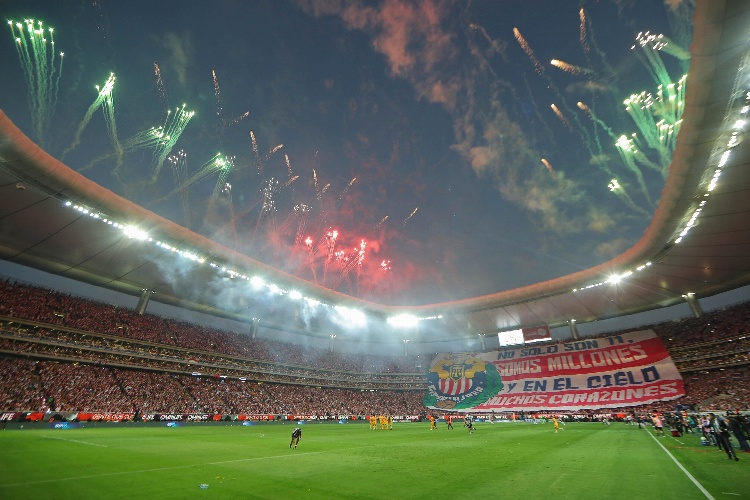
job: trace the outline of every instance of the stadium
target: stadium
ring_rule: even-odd
[[[288,157],[288,183],[266,190],[255,227],[293,234],[303,274],[258,252],[258,259],[228,243],[236,234],[198,230],[159,211],[159,199],[148,208],[96,181],[97,176],[62,159],[78,145],[52,155],[39,92],[31,100],[31,124],[0,111],[0,256],[10,266],[86,288],[80,295],[66,288],[7,276],[0,285],[0,391],[3,450],[0,497],[21,499],[29,496],[129,498],[136,494],[164,498],[402,498],[498,496],[513,498],[623,498],[635,495],[693,498],[747,495],[747,439],[750,304],[742,294],[750,284],[750,177],[745,136],[750,99],[749,5],[741,0],[695,1],[686,85],[661,192],[640,239],[611,259],[575,272],[502,291],[432,300],[386,300],[382,268],[367,276],[364,270],[365,243],[339,258],[334,252],[336,233],[324,231],[317,245],[302,241],[306,209],[295,210],[295,222],[275,223],[271,207],[295,181]],[[27,47],[22,28],[16,43],[21,64],[29,63],[26,83],[32,89],[41,82],[38,46],[32,33]],[[678,306],[689,313],[680,319],[613,328],[619,318]],[[205,170],[220,176],[207,200],[209,209],[231,207],[233,188],[215,164]],[[111,127],[101,138],[115,147],[99,163],[117,164],[142,145],[118,139]],[[709,413],[736,424],[727,450],[703,421]],[[739,292],[739,302],[710,310],[703,305],[726,292]],[[536,59],[517,29],[515,38],[535,65]],[[588,109],[596,131],[607,132],[604,121]],[[167,154],[163,135],[149,147]],[[650,39],[645,45],[652,55],[663,48]],[[189,176],[171,196],[186,195]],[[295,428],[302,430],[294,447],[287,441]],[[60,80],[62,64],[43,81]],[[98,93],[104,112],[111,90]],[[637,205],[629,195],[618,194],[625,206]],[[648,162],[634,152],[625,163]],[[340,209],[353,179],[335,202]],[[587,21],[580,9],[582,46]],[[404,217],[401,229],[419,212],[415,209]],[[243,122],[224,121],[223,133]],[[119,304],[107,300],[109,292],[125,299]],[[258,172],[263,171],[262,155],[256,154]],[[217,109],[220,89],[214,72]],[[74,135],[84,138],[83,121]],[[547,162],[544,175],[557,173]],[[470,34],[485,29],[471,23]]]

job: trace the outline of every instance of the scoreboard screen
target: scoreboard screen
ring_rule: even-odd
[[[515,330],[500,332],[498,332],[498,338],[500,347],[505,346],[520,345],[524,344],[524,339],[523,334],[521,329],[517,329],[519,330]]]

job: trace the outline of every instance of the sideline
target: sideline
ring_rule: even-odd
[[[662,449],[683,472],[696,486],[705,496],[706,498],[712,500],[716,500],[684,467],[662,444],[647,428],[643,430],[645,430],[648,434]]]

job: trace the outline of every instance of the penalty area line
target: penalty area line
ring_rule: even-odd
[[[69,439],[57,437],[47,436],[40,436],[41,438],[46,439],[60,440],[61,441],[69,442],[91,446],[100,447],[107,447],[107,445],[100,444],[83,441],[73,439]]]
[[[646,430],[649,436],[654,440],[679,468],[695,485],[705,496],[706,498],[711,500],[715,500],[714,498],[685,468],[662,444],[652,433]]]

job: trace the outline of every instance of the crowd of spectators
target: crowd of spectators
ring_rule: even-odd
[[[22,322],[17,319],[13,321],[0,321],[0,350],[46,359],[62,359],[73,362],[84,362],[125,367],[158,369],[178,373],[207,373],[229,377],[278,382],[375,389],[423,389],[425,384],[424,377],[421,373],[398,373],[350,372],[255,361],[251,359],[149,344],[127,339],[109,337],[90,332],[86,333]]]
[[[140,314],[132,310],[84,299],[59,292],[26,284],[0,280],[0,317],[21,319],[47,325],[106,335],[190,351],[213,353],[258,361],[349,372],[366,372],[382,374],[422,373],[422,359],[418,356],[383,356],[364,353],[344,353],[265,339],[254,339],[250,335],[226,331],[149,314]]]
[[[284,384],[275,384],[208,377],[172,374],[161,371],[147,371],[55,361],[36,361],[14,358],[0,359],[0,370],[9,377],[0,390],[0,402],[4,411],[22,412],[26,411],[107,413],[174,414],[217,414],[345,416],[371,414],[421,415],[425,410],[421,403],[424,391],[377,391],[327,388]]]
[[[16,357],[8,358],[0,358],[0,371],[2,375],[0,387],[0,411],[22,411],[39,410],[46,411],[48,408],[45,403],[44,393],[38,376],[35,372],[35,361]]]
[[[338,352],[266,340],[128,310],[29,285],[0,281],[0,410],[169,413],[351,415],[378,413],[416,415],[426,412],[421,402],[426,388],[425,368],[421,356],[379,356]],[[707,410],[750,409],[750,334],[750,302],[695,318],[647,326],[662,338],[684,379],[687,393],[679,402]],[[674,408],[675,400],[648,405],[648,410],[667,411]]]
[[[664,341],[670,352],[676,348],[724,340],[736,339],[747,335],[750,328],[750,302],[729,307],[706,312],[697,318],[693,317],[684,318],[680,320],[656,324],[652,328]]]
[[[45,401],[56,411],[111,412],[131,411],[132,403],[122,391],[111,369],[99,366],[71,363],[47,362],[36,365],[36,373],[45,392]]]

